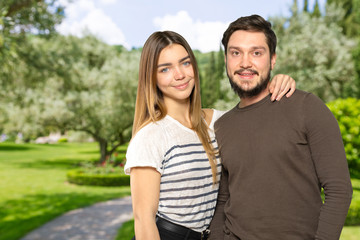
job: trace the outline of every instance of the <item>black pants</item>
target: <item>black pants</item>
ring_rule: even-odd
[[[160,237],[161,240],[199,240],[199,238],[194,238],[181,234],[179,234],[173,231],[170,231],[161,227],[162,226],[157,226],[158,228],[159,233]],[[132,240],[136,240],[135,235],[132,239]]]

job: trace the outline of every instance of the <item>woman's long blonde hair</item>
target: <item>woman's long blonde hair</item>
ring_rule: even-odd
[[[204,119],[205,115],[201,108],[200,85],[198,68],[194,54],[186,40],[180,35],[171,31],[159,31],[152,34],[144,44],[140,60],[139,71],[139,77],[133,128],[132,133],[133,137],[144,126],[151,122],[155,122],[164,118],[167,113],[167,109],[165,105],[162,92],[158,89],[156,76],[157,72],[157,66],[160,53],[166,47],[172,44],[178,44],[184,47],[189,54],[191,63],[194,71],[195,86],[190,96],[190,116],[192,128],[197,134],[204,148],[209,159],[213,177],[213,182],[216,183],[217,164],[215,151],[211,143],[211,140],[208,133],[208,127]]]

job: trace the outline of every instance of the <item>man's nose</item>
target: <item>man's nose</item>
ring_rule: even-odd
[[[252,66],[252,64],[250,56],[249,56],[246,54],[245,54],[241,57],[240,66],[240,67],[245,68],[251,68]]]

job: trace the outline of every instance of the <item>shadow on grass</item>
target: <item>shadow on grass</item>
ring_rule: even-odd
[[[84,165],[84,163],[95,163],[99,161],[99,159],[97,158],[82,159],[80,158],[55,158],[57,159],[46,160],[42,159],[38,159],[30,162],[21,161],[12,163],[12,166],[18,168],[23,168],[38,169],[42,170],[55,169],[69,169],[76,168],[80,167]]]
[[[91,151],[88,150],[86,151],[78,151],[79,153],[88,154],[100,154],[99,150],[89,150]]]
[[[33,149],[34,148],[29,145],[29,146],[20,145],[8,144],[1,143],[0,146],[0,151],[25,151]]]
[[[117,192],[98,194],[77,193],[59,194],[55,194],[49,195],[45,194],[27,195],[20,199],[6,201],[0,204],[0,240],[15,240],[19,239],[34,229],[39,227],[58,216],[62,215],[62,214],[72,210],[88,206],[98,202],[122,197],[130,194],[130,189],[125,187]]]
[[[24,168],[39,169],[43,170],[52,169],[69,169],[80,166],[80,163],[87,161],[88,160],[76,159],[64,158],[60,159],[48,160],[41,159],[32,161],[30,162],[21,162],[13,163],[13,166],[19,168]]]

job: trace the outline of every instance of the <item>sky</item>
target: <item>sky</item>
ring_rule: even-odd
[[[60,33],[66,35],[75,35],[80,37],[89,32],[93,34],[105,42],[112,45],[122,45],[128,49],[142,47],[146,40],[153,32],[158,31],[171,30],[180,33],[189,43],[192,48],[202,52],[217,51],[219,48],[222,34],[226,29],[229,23],[242,16],[257,14],[267,19],[274,16],[290,16],[290,8],[294,0],[183,0],[179,1],[149,0],[58,0],[65,8],[65,19],[57,28]],[[319,0],[320,8],[324,8],[326,0]],[[310,10],[313,6],[316,0],[309,0]],[[302,8],[303,0],[298,0],[299,8]]]

